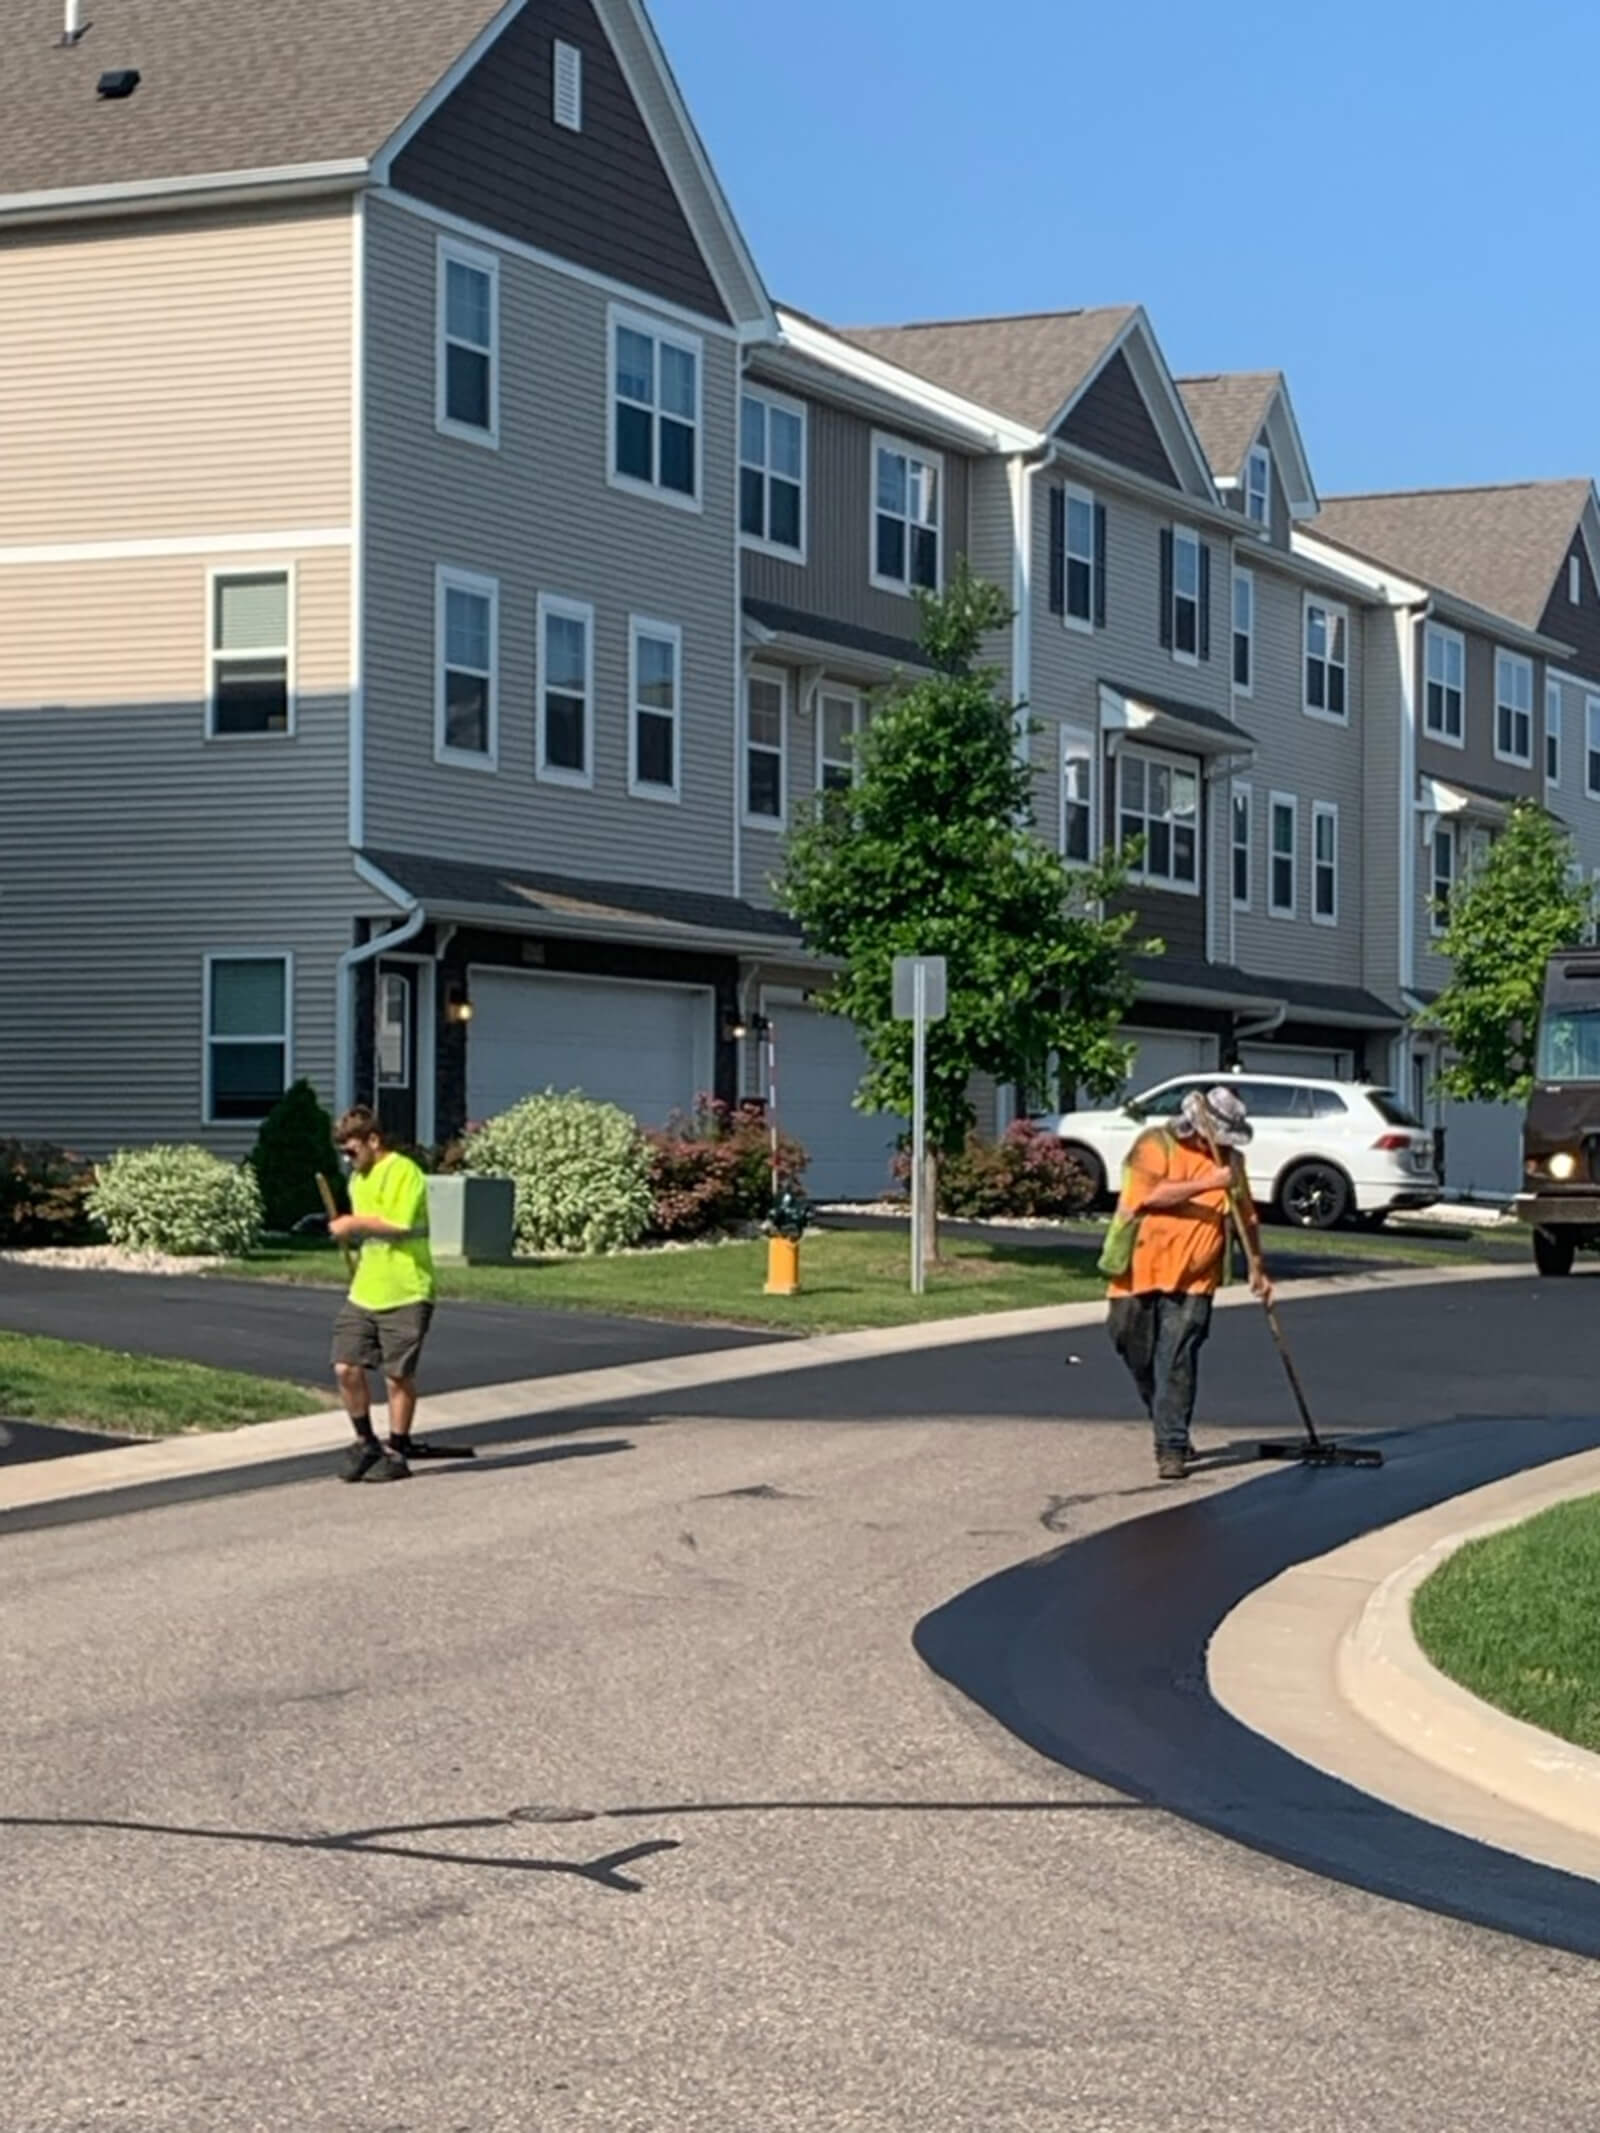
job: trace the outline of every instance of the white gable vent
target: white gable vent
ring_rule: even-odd
[[[554,91],[553,97],[555,122],[559,126],[578,133],[582,131],[582,53],[579,48],[560,40],[555,40],[553,59]]]

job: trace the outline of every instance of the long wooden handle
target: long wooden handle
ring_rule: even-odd
[[[330,1222],[338,1213],[337,1202],[330,1183],[324,1174],[317,1173],[317,1186]],[[353,1278],[357,1268],[357,1255],[349,1245],[341,1241],[341,1249],[347,1271]]]

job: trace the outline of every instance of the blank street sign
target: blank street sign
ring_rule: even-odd
[[[915,1014],[915,976],[919,963],[924,971],[924,1014],[928,1021],[943,1019],[947,1010],[947,960],[944,956],[922,957],[900,956],[893,960],[893,1012],[896,1019],[913,1019]]]

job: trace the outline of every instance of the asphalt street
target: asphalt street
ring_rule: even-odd
[[[0,1934],[9,1973],[0,2051],[6,2122],[30,2133],[283,2133],[680,2133],[966,2133],[1465,2133],[1594,2125],[1600,1968],[1330,1883],[1118,1796],[1034,1755],[921,1666],[909,1638],[926,1613],[984,1576],[1181,1496],[1276,1485],[1274,1470],[1223,1464],[1177,1491],[1153,1484],[1147,1432],[1095,1347],[1069,1368],[1060,1342],[1019,1341],[754,1385],[746,1402],[701,1393],[696,1416],[593,1415],[591,1430],[374,1491],[325,1481],[8,1538],[0,1546]],[[1352,1424],[1552,1413],[1591,1399],[1588,1284],[1500,1283],[1299,1305],[1285,1315],[1315,1389]],[[1282,1419],[1265,1334],[1253,1313],[1228,1313],[1208,1358],[1205,1444]]]

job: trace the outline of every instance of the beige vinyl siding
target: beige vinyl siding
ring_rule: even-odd
[[[350,519],[351,210],[342,204],[126,220],[82,229],[12,232],[0,246],[0,523],[0,546],[346,525]]]
[[[0,787],[8,795],[7,834],[0,850],[0,1119],[6,1132],[64,1141],[93,1154],[154,1139],[198,1140],[230,1154],[249,1147],[254,1126],[202,1127],[203,955],[235,949],[289,950],[294,956],[293,1071],[310,1075],[327,1102],[334,1098],[334,965],[352,940],[355,913],[383,908],[354,878],[344,840],[348,709],[348,553],[337,548],[260,560],[294,567],[297,709],[295,735],[218,743],[205,741],[206,575],[208,556],[0,568],[7,627],[0,639]]]
[[[1402,734],[1407,715],[1401,659],[1403,636],[1411,627],[1408,617],[1389,609],[1369,612],[1363,629],[1362,694],[1363,711],[1362,924],[1365,986],[1383,1000],[1398,1003],[1400,979],[1401,836],[1417,845],[1417,826],[1402,785]]]
[[[607,297],[593,286],[506,253],[499,262],[499,450],[436,433],[434,351],[436,226],[390,202],[369,202],[366,586],[367,838],[372,845],[488,864],[516,862],[582,877],[732,891],[735,746],[734,350],[726,337],[702,336],[702,510],[697,512],[621,491],[608,484]],[[434,584],[439,564],[499,580],[499,768],[494,774],[434,762]],[[541,591],[593,604],[595,703],[592,791],[538,783],[534,775],[534,606]],[[671,805],[627,794],[629,614],[682,628],[681,804]],[[646,299],[626,308],[651,317]]]

